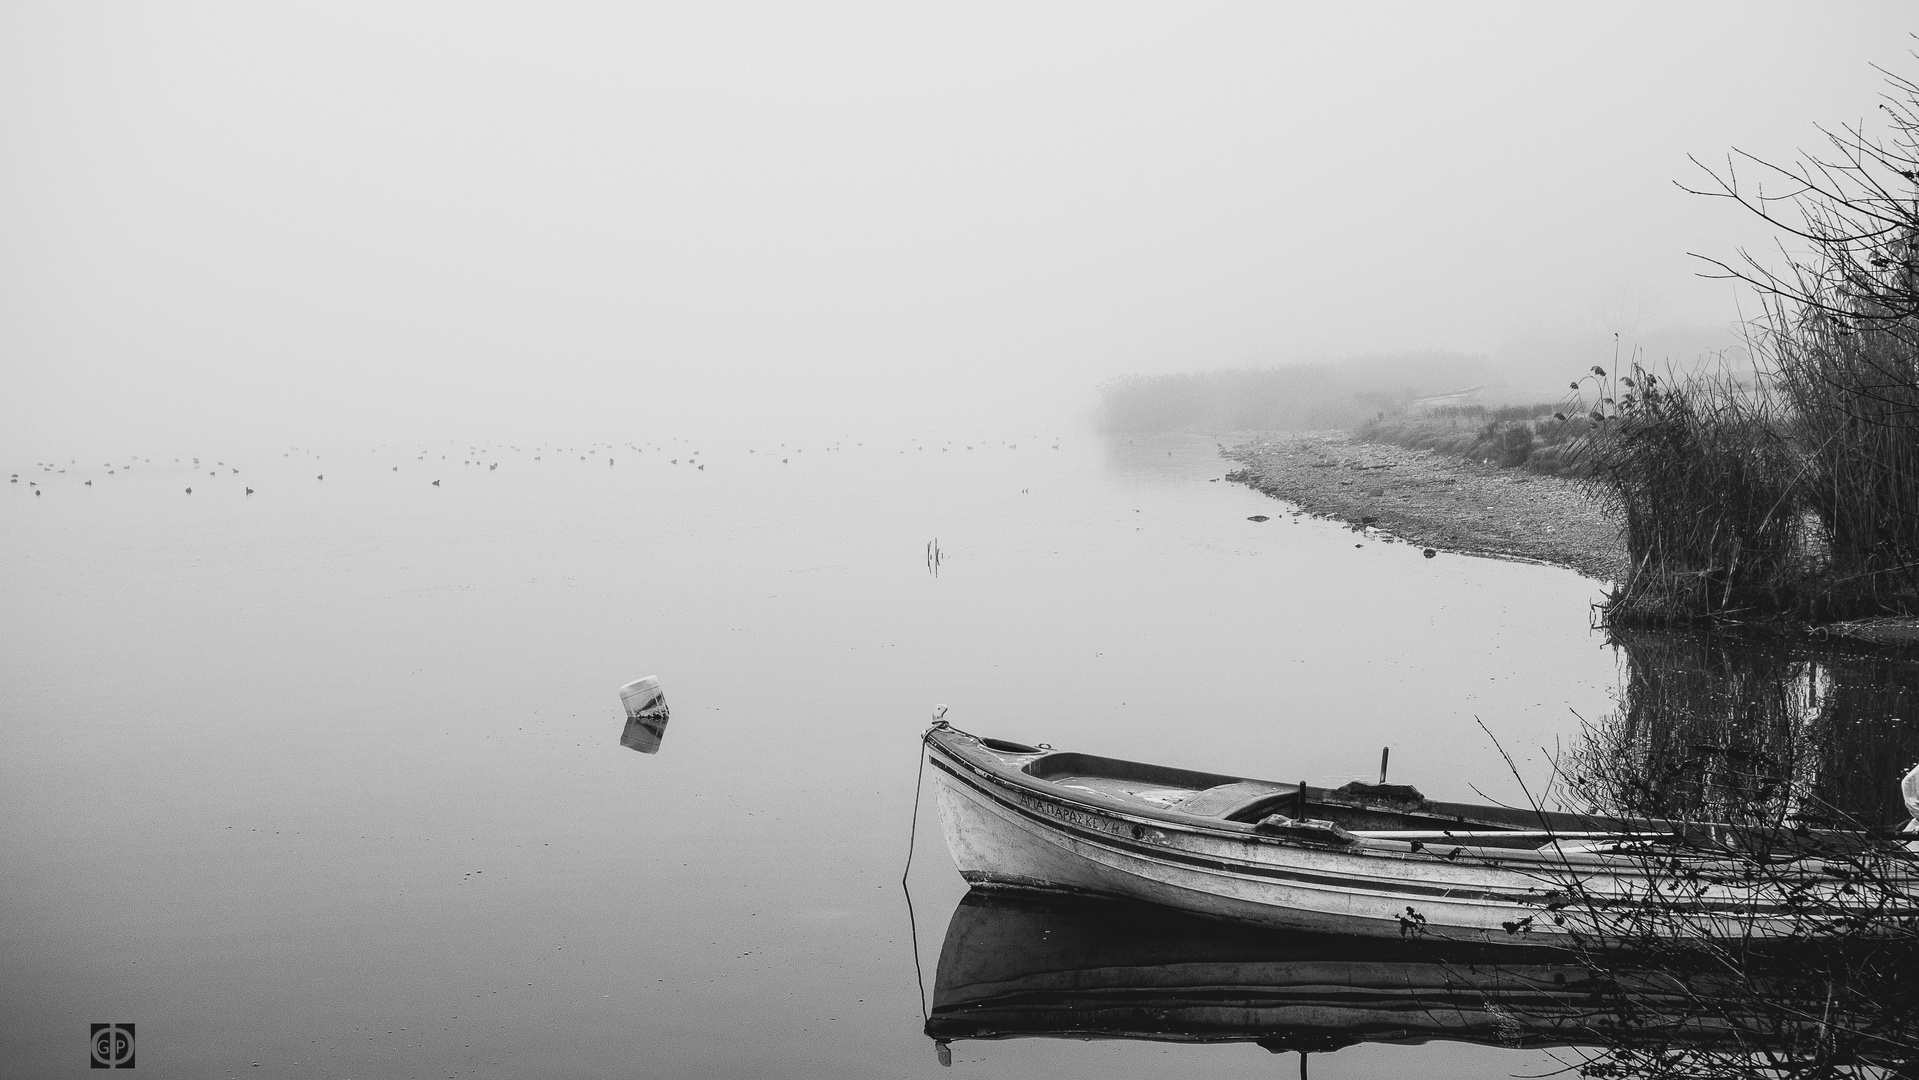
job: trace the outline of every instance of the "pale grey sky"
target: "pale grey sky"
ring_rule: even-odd
[[[1882,83],[1871,62],[1913,73],[1908,4],[1408,4],[1248,3],[358,4],[10,3],[0,8],[0,447],[11,456],[377,440],[607,438],[725,426],[781,433],[1058,425],[1108,376],[1412,348],[1487,350],[1603,325],[1729,324],[1737,293],[1694,277],[1687,250],[1722,253],[1766,235],[1729,207],[1682,195],[1671,182],[1733,146],[1784,158],[1817,139],[1813,126],[1870,118]]]

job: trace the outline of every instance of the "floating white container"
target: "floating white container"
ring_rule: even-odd
[[[649,676],[631,682],[621,687],[619,692],[627,717],[665,715],[667,708],[658,678]]]
[[[636,680],[621,687],[619,692],[626,715],[626,722],[621,741],[627,747],[645,753],[658,752],[670,713],[657,677],[650,676]]]

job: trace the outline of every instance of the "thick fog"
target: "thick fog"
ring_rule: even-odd
[[[1683,194],[1672,183],[1733,146],[1780,158],[1818,140],[1814,125],[1870,119],[1882,84],[1871,63],[1911,73],[1908,8],[1896,3],[1618,5],[1048,4],[347,4],[10,4],[0,11],[0,446],[12,457],[358,441],[613,439],[722,427],[782,436],[1058,427],[1084,413],[1107,377],[1416,349],[1537,357],[1545,385],[1561,382],[1556,343],[1604,334],[1709,341],[1739,316],[1738,290],[1698,278],[1689,250],[1724,255],[1769,235],[1734,207]]]

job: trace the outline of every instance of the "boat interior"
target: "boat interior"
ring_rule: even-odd
[[[1412,786],[1353,782],[1337,788],[1254,779],[1099,756],[974,736],[956,729],[933,730],[929,742],[1034,791],[1178,824],[1254,833],[1308,846],[1452,859],[1478,850],[1485,858],[1562,861],[1570,857],[1609,866],[1618,858],[1722,859],[1733,851],[1758,851],[1773,862],[1830,856],[1871,842],[1869,832],[1797,828],[1739,829],[1716,823],[1600,816],[1501,805],[1454,803],[1428,799]],[[1919,841],[1908,846],[1914,860],[1919,861]]]
[[[1337,789],[1216,774],[1073,752],[1056,752],[991,738],[979,743],[1028,776],[1066,792],[1095,795],[1152,812],[1224,821],[1267,830],[1318,832],[1328,839],[1367,840],[1417,848],[1428,843],[1463,843],[1469,846],[1532,849],[1558,842],[1672,835],[1673,823],[1613,819],[1512,807],[1436,802],[1407,785],[1351,783]]]

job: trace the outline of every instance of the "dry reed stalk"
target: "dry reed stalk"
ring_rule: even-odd
[[[1796,435],[1808,462],[1801,488],[1806,505],[1816,517],[1825,558],[1812,604],[1815,617],[1824,619],[1919,613],[1919,345],[1894,327],[1868,321],[1850,328],[1825,313],[1775,307],[1762,330],[1782,395],[1791,405]]]
[[[1599,367],[1599,402],[1587,415],[1592,426],[1579,448],[1590,488],[1621,521],[1630,569],[1607,603],[1608,623],[1649,625],[1745,619],[1794,607],[1806,573],[1800,497],[1795,478],[1801,467],[1771,396],[1724,373],[1696,375],[1683,381],[1662,380],[1635,364],[1630,373],[1611,381]]]

